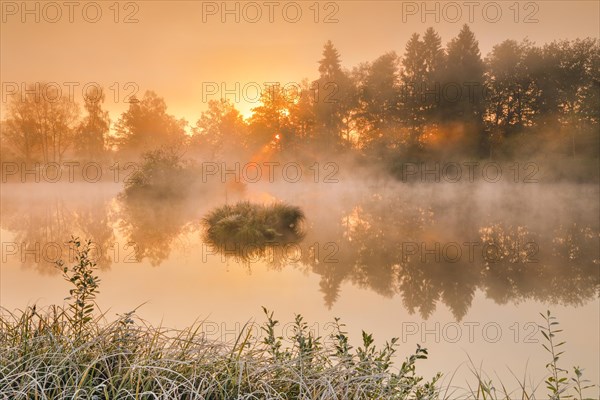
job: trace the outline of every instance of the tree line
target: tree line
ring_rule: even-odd
[[[103,159],[118,154],[134,157],[146,151],[162,147],[176,148],[203,159],[213,159],[235,155],[248,156],[266,148],[273,153],[308,154],[316,150],[330,154],[347,151],[369,158],[388,161],[449,156],[472,158],[489,158],[551,153],[571,157],[598,158],[600,109],[600,41],[595,38],[555,41],[539,46],[527,40],[506,40],[496,45],[486,57],[482,57],[476,37],[467,24],[444,47],[440,36],[433,28],[411,36],[401,57],[393,51],[349,69],[342,66],[341,55],[330,40],[325,44],[318,66],[318,79],[303,81],[292,89],[274,85],[265,90],[249,118],[245,119],[229,100],[212,100],[194,124],[169,114],[165,100],[152,91],[131,100],[128,109],[112,122],[103,107],[104,93],[84,98],[85,115],[81,117],[79,106],[66,98],[51,102],[42,98],[18,94],[8,99],[6,118],[1,123],[2,159],[29,162],[59,162],[69,159]]]

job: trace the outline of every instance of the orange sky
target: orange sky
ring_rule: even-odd
[[[439,23],[435,23],[436,13],[424,14],[423,2],[381,1],[345,1],[239,2],[237,12],[222,16],[223,2],[181,1],[154,1],[120,2],[118,16],[113,1],[100,1],[89,6],[79,2],[71,9],[61,1],[46,3],[32,1],[25,3],[33,13],[23,15],[23,2],[2,1],[1,56],[1,79],[4,90],[9,82],[55,81],[63,86],[65,95],[69,89],[63,82],[78,82],[75,93],[78,98],[86,82],[98,82],[107,88],[117,82],[121,90],[115,102],[116,90],[109,90],[105,106],[114,121],[127,105],[123,101],[126,82],[135,82],[141,93],[150,88],[166,99],[170,113],[195,122],[208,99],[221,97],[220,87],[217,94],[203,96],[203,86],[222,83],[235,91],[235,82],[239,82],[240,98],[236,105],[246,116],[254,104],[246,101],[240,93],[246,84],[249,96],[253,96],[254,87],[269,82],[299,82],[304,77],[315,78],[323,43],[330,38],[341,53],[344,66],[349,67],[371,60],[392,49],[400,54],[412,32],[421,32],[433,25],[445,43],[457,34],[462,24],[468,22],[472,11],[473,22],[469,23],[476,34],[484,55],[497,43],[507,38],[520,39],[527,37],[534,42],[543,43],[554,39],[599,36],[600,1],[520,1],[515,8],[515,1],[476,2],[472,9],[463,2],[426,2],[430,10],[438,9]],[[91,23],[97,13],[96,6],[102,11],[97,22]],[[123,23],[128,15],[139,22]],[[234,9],[237,2],[228,2],[227,7]],[[329,14],[333,22],[323,22]],[[293,22],[299,8],[301,15]],[[458,9],[463,15],[456,18]],[[258,8],[263,15],[257,17]],[[271,10],[273,22],[269,21]]]

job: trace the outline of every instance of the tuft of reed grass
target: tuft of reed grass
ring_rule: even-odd
[[[242,257],[251,257],[257,254],[262,254],[269,245],[282,245],[299,242],[305,236],[302,227],[305,216],[302,210],[298,207],[282,203],[276,203],[268,205],[255,204],[245,201],[230,205],[225,205],[214,209],[205,216],[202,222],[205,229],[204,241],[225,254],[232,254]]]

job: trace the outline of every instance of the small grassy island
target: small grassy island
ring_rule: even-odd
[[[279,244],[295,243],[301,240],[304,234],[302,226],[305,218],[303,211],[299,207],[277,202],[269,205],[255,204],[248,202],[240,202],[233,205],[224,205],[213,210],[202,220],[205,228],[205,241],[221,251],[233,252],[243,255],[249,256],[256,252],[260,252],[270,245]]]

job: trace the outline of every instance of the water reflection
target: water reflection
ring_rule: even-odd
[[[404,306],[411,312],[419,312],[425,319],[433,313],[439,301],[450,307],[456,319],[461,319],[469,309],[477,289],[482,290],[490,298],[500,304],[531,299],[568,305],[578,305],[595,298],[600,287],[599,223],[578,217],[578,211],[559,204],[544,211],[543,219],[526,207],[505,209],[489,212],[473,205],[472,200],[458,201],[452,196],[440,201],[429,200],[427,192],[415,197],[392,195],[366,195],[358,201],[359,205],[343,210],[333,218],[337,225],[332,226],[330,221],[316,219],[329,225],[324,230],[315,224],[309,232],[308,242],[322,242],[331,237],[336,237],[338,263],[327,265],[312,264],[312,271],[321,275],[321,289],[326,304],[330,306],[337,299],[342,282],[349,281],[385,296],[401,295]]]
[[[201,215],[183,199],[155,200],[140,198],[133,198],[125,196],[119,196],[119,222],[118,226],[134,249],[134,257],[136,261],[146,259],[154,266],[160,265],[171,253],[173,242],[183,234],[196,231],[200,227],[198,222]]]
[[[61,258],[66,259],[70,256],[68,242],[72,235],[94,239],[93,255],[99,268],[108,269],[112,262],[111,254],[115,244],[113,224],[112,198],[109,192],[79,190],[76,192],[54,187],[36,191],[28,191],[23,187],[6,185],[3,189],[0,206],[1,214],[1,228],[12,233],[14,237],[9,241],[3,240],[3,256],[8,262],[20,263],[27,267],[34,268],[41,273],[46,274],[57,273],[54,262]]]
[[[568,191],[551,186],[540,188],[535,192],[516,195],[499,189],[494,193],[447,188],[434,197],[426,188],[406,187],[349,192],[321,205],[315,202],[316,193],[306,191],[283,200],[300,206],[306,216],[302,235],[275,238],[249,253],[245,247],[223,246],[211,241],[201,221],[213,207],[235,200],[233,194],[223,195],[226,188],[196,191],[191,196],[158,200],[147,196],[129,196],[112,192],[89,194],[83,198],[69,195],[63,191],[48,190],[35,196],[23,188],[2,192],[2,228],[14,235],[14,242],[29,249],[36,245],[67,242],[71,234],[94,239],[102,249],[114,249],[116,236],[125,238],[125,242],[134,244],[134,257],[158,266],[172,255],[175,243],[183,237],[194,236],[198,241],[197,248],[211,247],[210,256],[223,258],[255,268],[262,264],[274,269],[299,267],[319,276],[319,290],[326,306],[330,307],[339,299],[341,284],[348,282],[387,297],[398,296],[407,310],[428,318],[440,303],[449,307],[458,321],[466,315],[478,290],[499,304],[536,300],[575,306],[597,298],[600,288],[599,223],[584,216],[598,214],[597,205],[593,205],[598,192],[582,186],[570,186]],[[21,253],[8,258],[9,263],[19,263],[45,273],[53,271],[51,257],[35,258]],[[115,251],[102,251],[97,263],[107,269],[115,258]],[[536,200],[547,198],[558,190],[562,197],[539,205]],[[260,197],[260,193],[239,192],[238,198]],[[590,208],[584,213],[577,207],[582,201]]]

